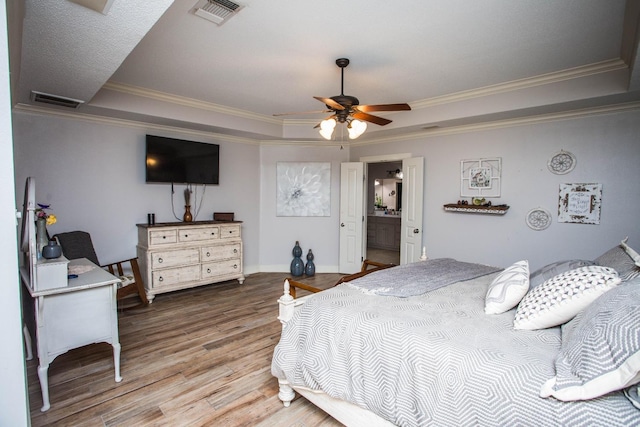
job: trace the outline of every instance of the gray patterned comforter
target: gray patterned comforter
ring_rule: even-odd
[[[399,426],[623,426],[640,425],[640,410],[634,408],[622,393],[614,393],[586,402],[561,402],[551,398],[539,398],[540,386],[554,375],[554,357],[560,347],[560,328],[537,331],[514,331],[512,324],[515,310],[499,315],[486,315],[483,310],[487,286],[496,275],[492,274],[447,286],[419,296],[403,298],[368,295],[346,284],[313,295],[295,314],[285,328],[273,355],[272,372],[274,376],[287,380],[293,385],[305,386],[366,408]]]

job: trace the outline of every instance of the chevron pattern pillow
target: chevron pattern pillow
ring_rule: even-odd
[[[621,281],[616,271],[612,268],[593,265],[582,267],[560,274],[546,281],[542,284],[530,290],[521,301],[516,311],[514,322],[514,329],[524,329],[529,330],[542,329],[563,324],[575,316],[580,311],[605,292],[618,285]]]
[[[497,276],[490,285],[487,292],[485,300],[485,314],[498,314],[503,313],[511,309],[517,305],[527,292],[529,288],[529,265],[527,260],[523,260],[513,264]]]
[[[556,376],[543,385],[540,395],[544,397],[553,396],[562,401],[584,400],[591,399],[613,391],[623,389],[640,381],[640,278],[624,283],[601,296],[573,319],[562,327],[562,347],[555,361]]]

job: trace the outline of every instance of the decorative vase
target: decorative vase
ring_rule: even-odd
[[[190,210],[190,205],[185,205],[185,212],[183,217],[183,221],[186,222],[192,222],[193,218],[191,213]]]
[[[59,258],[62,254],[62,249],[60,245],[58,245],[57,241],[52,239],[48,243],[47,245],[43,247],[42,252],[42,256],[46,259],[54,259]]]
[[[290,269],[291,273],[294,277],[303,275],[304,271],[304,263],[301,258],[302,250],[300,246],[298,241],[296,241],[295,245],[292,251],[294,257],[291,263]]]
[[[36,223],[36,245],[37,257],[39,260],[42,256],[42,251],[44,247],[49,243],[49,239],[46,227],[46,218],[37,218]]]
[[[307,263],[305,267],[305,274],[308,276],[313,276],[315,273],[315,265],[313,261],[314,257],[314,256],[311,249],[310,248],[306,257],[307,259]]]

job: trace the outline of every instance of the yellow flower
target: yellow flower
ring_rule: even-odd
[[[46,224],[48,225],[52,225],[56,223],[57,221],[57,219],[55,215],[53,214],[49,214],[46,218]]]

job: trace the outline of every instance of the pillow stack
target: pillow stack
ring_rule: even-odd
[[[528,261],[519,261],[503,271],[489,286],[485,300],[485,313],[490,314],[501,314],[517,306],[514,319],[514,330],[530,330],[547,328],[562,325],[562,340],[561,349],[555,359],[556,375],[545,382],[540,391],[540,397],[553,397],[562,401],[586,400],[596,398],[614,391],[622,390],[631,403],[640,409],[640,254],[628,246],[625,239],[617,246],[604,253],[593,261],[581,260],[571,260],[549,264],[530,275]]]

